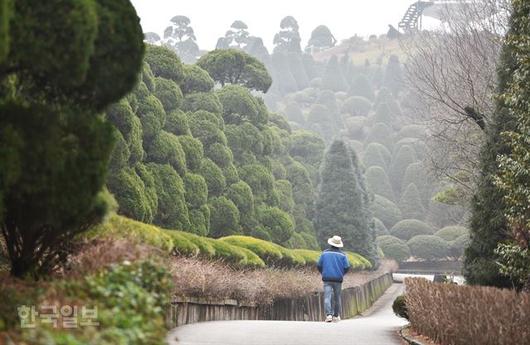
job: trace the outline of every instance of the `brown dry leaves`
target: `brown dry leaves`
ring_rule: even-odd
[[[419,332],[442,344],[464,345],[511,345],[516,344],[525,345],[530,344],[530,293],[518,293],[513,290],[473,286],[461,286],[449,284],[436,284],[420,278],[407,278],[405,282],[406,286],[406,301],[412,327]]]

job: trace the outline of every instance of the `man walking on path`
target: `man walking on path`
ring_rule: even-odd
[[[317,263],[317,267],[321,274],[324,285],[324,305],[326,316],[325,322],[340,321],[341,307],[341,287],[343,280],[343,276],[347,273],[350,268],[350,265],[347,256],[339,249],[343,247],[342,237],[334,236],[328,240],[329,248],[323,251]]]

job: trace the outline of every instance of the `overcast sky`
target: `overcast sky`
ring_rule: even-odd
[[[299,23],[303,46],[305,46],[311,32],[316,26],[323,24],[327,25],[338,40],[346,39],[356,34],[363,36],[386,33],[389,24],[393,24],[395,28],[408,7],[414,0],[322,0],[318,1],[310,0],[264,0],[260,1],[242,0],[189,0],[185,1],[171,0],[132,0],[140,17],[144,32],[152,31],[161,35],[170,18],[176,15],[184,15],[190,18],[191,24],[195,31],[200,48],[210,50],[214,48],[219,37],[224,35],[234,20],[238,19],[244,21],[249,27],[249,31],[251,35],[262,37],[266,46],[271,49],[274,35],[279,29],[279,24],[282,18],[288,15],[294,16]]]

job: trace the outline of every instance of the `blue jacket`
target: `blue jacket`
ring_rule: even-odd
[[[350,265],[347,257],[341,250],[337,248],[332,247],[323,251],[318,261],[317,266],[318,269],[322,275],[322,280],[326,282],[343,282],[343,276],[347,273],[350,268]]]

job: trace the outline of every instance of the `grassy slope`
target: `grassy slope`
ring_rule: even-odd
[[[113,214],[104,224],[100,225],[82,236],[87,239],[127,238],[129,240],[156,247],[166,252],[186,256],[200,256],[210,259],[219,260],[245,267],[264,267],[268,266],[295,267],[311,266],[315,264],[321,252],[302,249],[288,249],[274,243],[246,236],[231,236],[219,239],[208,238],[181,231],[163,229]],[[354,270],[371,269],[370,263],[363,257],[355,253],[348,252],[347,255]]]

